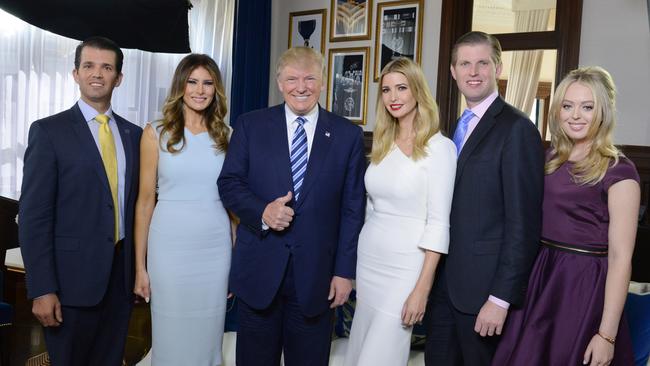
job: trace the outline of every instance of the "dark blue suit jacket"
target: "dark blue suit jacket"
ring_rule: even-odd
[[[107,288],[114,254],[114,223],[113,204],[108,181],[97,145],[79,107],[77,103],[70,109],[35,122],[30,126],[28,147],[25,154],[23,183],[19,207],[19,240],[26,271],[26,281],[29,299],[56,292],[61,303],[68,306],[93,306],[101,301]],[[124,207],[125,238],[124,245],[126,275],[124,279],[125,291],[131,293],[133,286],[133,217],[139,177],[139,145],[142,129],[113,113],[125,151],[126,169]]]
[[[296,294],[305,316],[314,316],[326,310],[330,304],[327,299],[332,275],[354,279],[358,235],[363,223],[365,207],[364,173],[366,164],[364,155],[362,130],[348,121],[321,108],[302,190],[298,202],[290,202],[296,213],[290,227],[281,232],[271,230],[262,232],[262,214],[268,203],[292,191],[292,183],[284,104],[244,114],[238,119],[218,182],[220,194],[225,207],[233,211],[241,220],[232,259],[230,278],[231,290],[253,308],[264,309],[270,305],[281,284],[290,255],[293,259]]]
[[[541,231],[541,208],[543,191],[544,157],[540,134],[528,117],[498,97],[490,106],[466,142],[458,158],[450,221],[450,246],[445,265],[449,296],[456,309],[468,314],[477,314],[490,295],[494,296],[516,306],[522,304],[526,290],[530,270],[538,249]]]

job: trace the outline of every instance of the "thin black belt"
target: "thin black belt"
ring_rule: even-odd
[[[563,243],[553,242],[546,239],[541,240],[542,245],[552,249],[568,252],[581,255],[604,257],[608,255],[608,248],[596,249],[591,248],[587,249],[575,245]]]

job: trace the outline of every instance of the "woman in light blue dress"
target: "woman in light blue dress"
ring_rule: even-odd
[[[221,202],[216,182],[224,160],[230,129],[223,121],[227,106],[220,72],[215,62],[206,55],[190,54],[179,63],[174,74],[170,93],[163,108],[163,120],[147,124],[141,142],[140,186],[136,210],[135,236],[136,258],[136,277],[134,293],[151,302],[152,324],[152,364],[156,366],[173,365],[215,366],[221,364],[221,348],[226,309],[227,283],[231,254],[231,228],[228,215]],[[156,203],[156,186],[159,194]]]

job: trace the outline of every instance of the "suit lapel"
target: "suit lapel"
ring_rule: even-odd
[[[132,184],[134,159],[134,147],[132,143],[131,130],[128,122],[127,122],[113,111],[113,117],[117,125],[120,134],[119,138],[121,139],[125,156],[125,174],[124,205],[128,202],[131,184]]]
[[[305,199],[317,178],[325,162],[333,140],[335,137],[331,127],[331,123],[327,117],[325,111],[319,107],[319,117],[316,127],[304,180],[301,194],[297,204],[296,209],[300,208]]]
[[[502,110],[504,102],[501,97],[497,97],[487,110],[467,140],[461,151],[461,153],[458,158],[455,183],[457,183],[461,175],[465,165],[468,159],[476,148],[486,136],[496,123],[497,122],[496,117]]]
[[[280,187],[286,187],[287,191],[282,194],[284,196],[288,190],[292,190],[293,186],[291,177],[290,156],[287,134],[287,127],[286,118],[284,110],[284,103],[273,108],[271,115],[271,121],[266,126],[266,133],[270,146],[269,153],[272,155],[269,160],[273,163],[273,171],[277,174]]]
[[[95,171],[106,190],[110,193],[110,187],[101,156],[87,122],[85,120],[77,104],[75,104],[69,111],[71,119],[69,120],[73,121],[73,128],[78,138],[81,149],[85,154],[92,161],[95,168]]]

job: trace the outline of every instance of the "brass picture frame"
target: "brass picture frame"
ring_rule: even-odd
[[[374,81],[377,82],[383,68],[391,60],[398,57],[407,57],[420,64],[421,60],[422,38],[422,28],[424,9],[424,0],[404,0],[379,3],[377,8],[376,23],[374,66]]]
[[[353,48],[346,48],[330,49],[328,57],[328,69],[327,110],[346,118],[355,123],[362,125],[366,124],[367,112],[368,78],[369,56],[369,47],[357,47]]]
[[[327,12],[326,8],[307,11],[293,12],[289,14],[289,23],[288,48],[299,46],[305,46],[314,48],[315,44],[320,47],[316,49],[323,55],[325,51],[326,16]]]
[[[372,19],[373,0],[331,0],[330,38],[330,42],[335,42],[359,40],[368,40],[372,37],[370,30]]]

